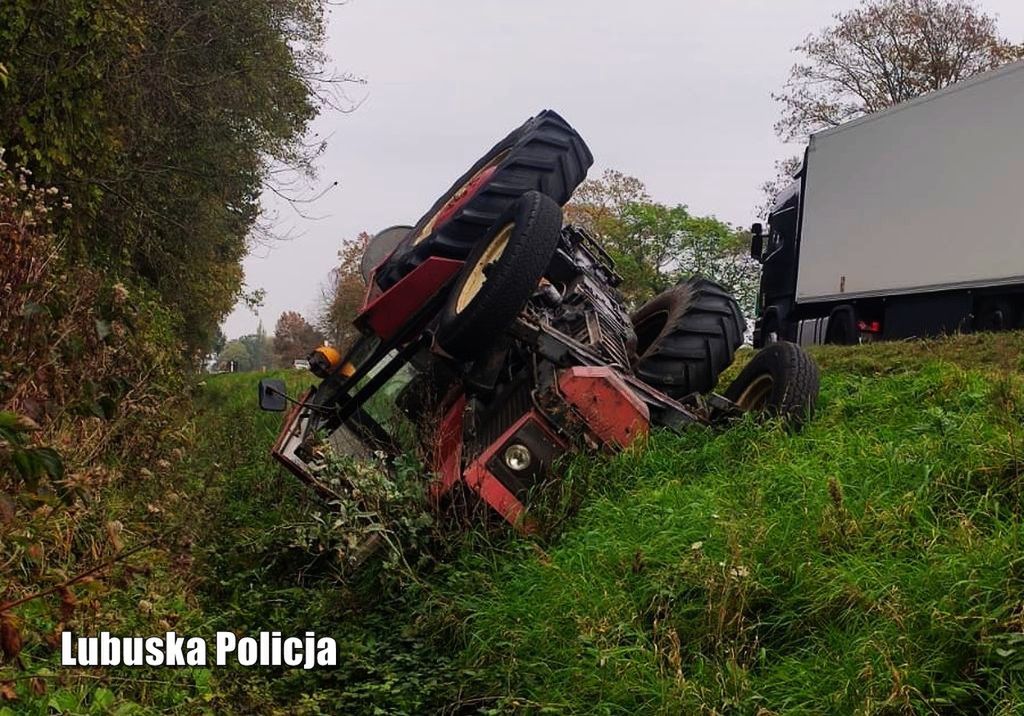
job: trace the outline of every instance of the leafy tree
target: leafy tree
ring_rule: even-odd
[[[262,322],[260,322],[256,333],[243,336],[237,339],[247,347],[251,360],[252,370],[265,370],[273,367],[274,359],[273,341],[266,334]]]
[[[806,58],[793,66],[783,91],[773,96],[783,105],[782,116],[775,128],[786,141],[804,141],[807,135],[883,109],[1024,57],[1024,45],[1014,44],[999,34],[995,17],[984,12],[969,0],[863,0],[857,8],[834,16],[835,23],[816,34],[811,34],[795,49]]]
[[[604,236],[616,233],[619,227],[619,219],[625,207],[630,204],[650,203],[651,199],[642,181],[616,170],[608,169],[597,179],[589,179],[577,188],[570,204],[565,207],[565,215],[568,222],[581,224],[597,234]]]
[[[616,171],[606,171],[600,179],[587,181],[580,187],[566,211],[567,220],[582,224],[596,235],[612,256],[624,280],[621,290],[631,303],[638,305],[690,275],[699,275],[720,282],[732,292],[748,314],[753,312],[759,272],[757,264],[748,258],[749,235],[713,217],[694,216],[685,205],[670,206],[652,201],[641,180]]]
[[[323,290],[321,306],[317,320],[318,327],[332,342],[335,346],[342,348],[349,346],[359,335],[352,322],[362,305],[366,289],[360,267],[361,261],[367,245],[372,237],[366,232],[361,232],[354,241],[346,241],[338,253],[339,264],[330,274]]]
[[[222,329],[218,326],[214,334],[214,338],[211,347],[211,352],[215,355],[219,354],[224,348],[227,342],[227,338]]]
[[[294,311],[285,311],[280,317],[276,325],[273,341],[273,350],[278,366],[283,367],[290,366],[296,359],[305,359],[310,352],[324,342],[324,337],[318,330],[308,323],[302,315]]]
[[[66,200],[57,225],[71,260],[91,262],[157,292],[164,305],[179,314],[178,332],[194,350],[211,346],[217,325],[239,296],[243,279],[240,263],[257,222],[263,181],[285,169],[308,173],[321,144],[302,142],[305,130],[329,95],[331,77],[323,73],[324,14],[321,0],[120,0],[114,3],[90,0],[5,0],[0,17],[0,62],[6,70],[0,89],[0,137],[9,164],[26,165],[43,185],[57,187]]]
[[[252,357],[246,344],[241,340],[233,340],[228,342],[218,357],[218,362],[226,367],[230,363],[234,362],[235,366],[235,370],[240,372],[249,371],[253,369]]]

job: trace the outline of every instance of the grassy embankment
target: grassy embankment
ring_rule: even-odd
[[[656,436],[648,448],[570,467],[592,484],[587,499],[561,535],[541,544],[480,534],[459,538],[450,558],[381,589],[341,589],[314,548],[329,530],[295,481],[276,475],[265,455],[280,417],[254,411],[254,375],[210,378],[199,399],[196,450],[185,480],[208,487],[188,519],[194,544],[186,621],[196,631],[272,629],[298,633],[310,628],[337,636],[343,651],[338,669],[319,671],[215,670],[199,684],[157,698],[134,687],[114,687],[116,699],[187,710],[281,711],[410,713],[436,710],[604,713],[1019,713],[1024,706],[1024,555],[1021,551],[1021,463],[1024,440],[1024,334],[816,351],[824,375],[819,415],[800,435],[748,421],[725,431]]]

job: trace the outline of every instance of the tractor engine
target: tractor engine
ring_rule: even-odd
[[[623,299],[616,289],[623,279],[615,272],[612,259],[594,238],[582,227],[570,226],[562,230],[562,241],[549,270],[549,281],[553,281],[553,287],[562,286],[557,304],[549,307],[544,318],[550,326],[591,348],[609,363],[628,373],[636,357],[636,335]]]

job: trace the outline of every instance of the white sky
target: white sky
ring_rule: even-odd
[[[366,78],[366,86],[349,89],[363,104],[351,114],[324,111],[312,130],[330,141],[320,164],[319,189],[337,180],[340,185],[301,211],[317,219],[305,219],[273,196],[264,200],[269,213],[277,215],[277,230],[295,237],[257,250],[245,262],[247,284],[267,291],[259,317],[244,307],[236,308],[223,327],[230,338],[254,332],[260,317],[269,334],[283,310],[298,310],[312,319],[323,282],[343,240],[399,223],[414,224],[444,190],[498,139],[540,109],[554,108],[579,130],[596,158],[590,177],[612,167],[644,180],[656,201],[687,204],[694,212],[713,215],[735,225],[748,225],[760,200],[759,185],[773,176],[773,162],[801,150],[779,143],[772,130],[779,109],[769,95],[781,87],[796,57],[790,50],[809,33],[828,25],[832,14],[856,5],[853,0],[574,0],[353,0],[332,9],[327,50],[336,69]],[[1024,38],[1024,4],[1019,0],[983,0],[984,9],[999,14],[1001,33],[1018,41]]]

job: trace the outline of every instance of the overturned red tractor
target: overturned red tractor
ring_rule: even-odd
[[[710,393],[744,339],[746,324],[735,301],[719,284],[693,277],[656,297],[631,315],[616,288],[621,281],[610,256],[584,228],[563,225],[562,207],[584,179],[593,157],[580,136],[556,113],[545,110],[504,138],[458,180],[414,227],[394,227],[375,236],[362,262],[368,290],[355,323],[363,337],[343,356],[328,348],[311,355],[311,370],[323,380],[298,400],[287,399],[281,381],[261,381],[260,402],[265,409],[282,410],[293,403],[272,453],[297,476],[329,499],[337,493],[319,481],[317,466],[326,448],[388,464],[410,449],[427,456],[431,473],[428,493],[436,509],[496,513],[525,533],[535,528],[529,509],[531,495],[551,478],[552,463],[572,450],[622,449],[657,426],[675,430],[721,422],[745,411],[762,411],[798,425],[812,414],[818,391],[818,371],[811,359],[796,345],[778,342],[757,353],[722,396]],[[394,431],[381,416],[382,405],[412,426],[410,431]]]

